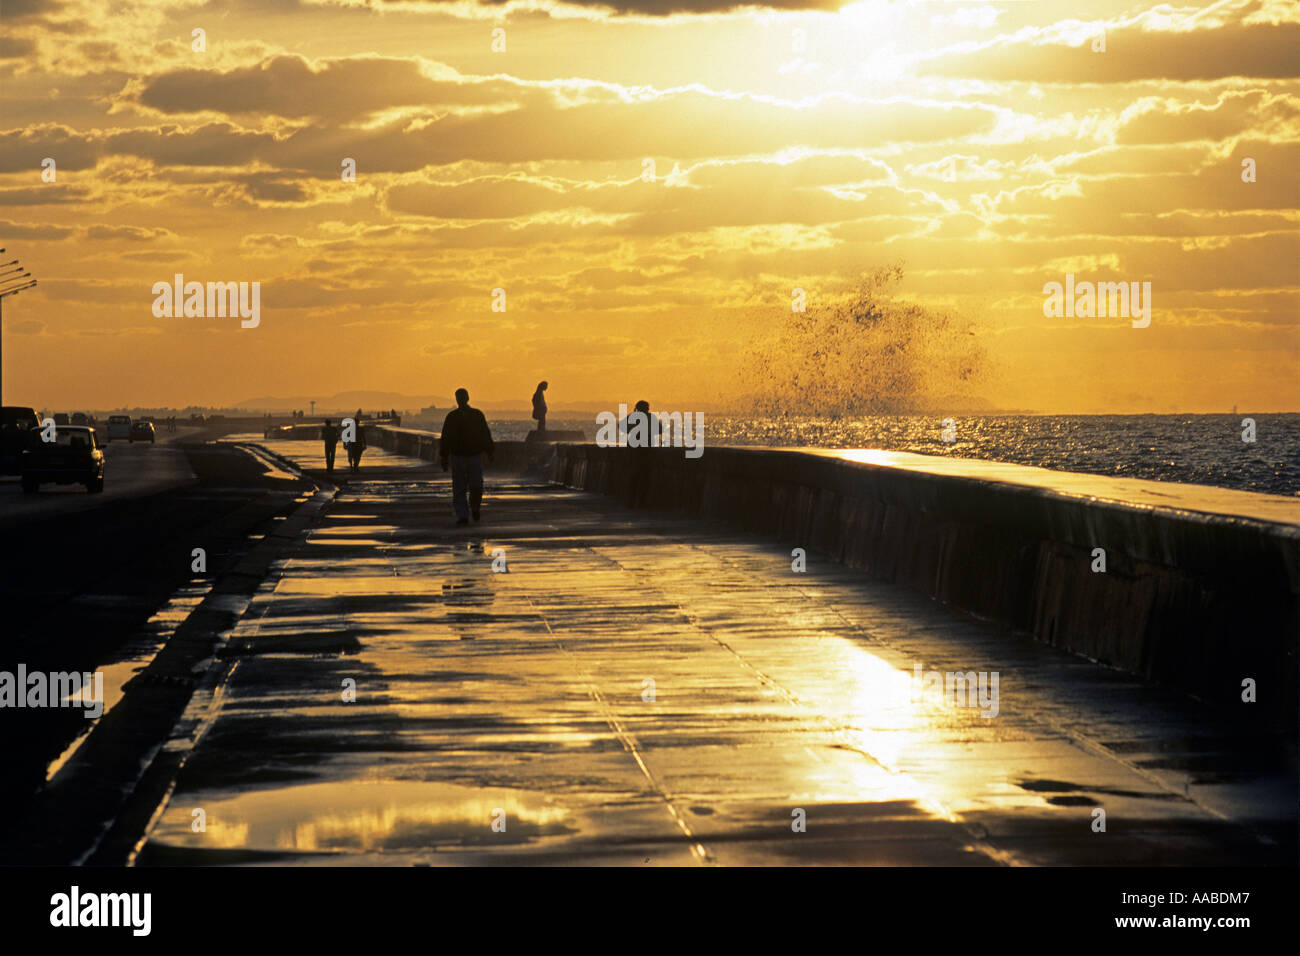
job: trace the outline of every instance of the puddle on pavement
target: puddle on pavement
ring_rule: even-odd
[[[373,595],[428,594],[433,586],[429,580],[418,577],[399,577],[390,572],[386,575],[309,577],[299,576],[282,578],[277,588],[277,595],[281,597],[315,596],[328,597],[347,595]]]
[[[445,605],[451,606],[485,606],[493,603],[497,593],[481,579],[469,578],[462,578],[454,581],[442,583],[441,590]]]
[[[336,524],[314,530],[313,539],[326,539],[335,537],[350,538],[361,536],[372,536],[382,533],[391,533],[395,531],[392,525],[384,524]]]
[[[439,782],[385,781],[350,781],[302,785],[222,797],[188,794],[175,798],[150,836],[150,842],[197,849],[290,850],[304,852],[372,852],[444,847],[526,843],[541,837],[574,833],[570,812],[539,793],[506,788],[479,788]],[[195,808],[204,810],[205,832],[194,832]],[[494,831],[493,823],[503,812],[505,831]]]
[[[1167,791],[1141,791],[1110,786],[1087,786],[1065,781],[1047,779],[1021,780],[1017,785],[1023,790],[1038,794],[1047,794],[1043,799],[1049,804],[1067,806],[1098,805],[1100,801],[1096,794],[1103,794],[1108,796],[1161,801],[1178,801],[1188,799],[1180,794]]]

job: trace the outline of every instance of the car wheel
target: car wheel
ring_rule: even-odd
[[[22,479],[22,489],[24,493],[31,494],[38,492],[39,483],[28,479]]]

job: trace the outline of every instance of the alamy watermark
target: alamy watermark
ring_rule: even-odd
[[[86,709],[85,717],[90,720],[100,717],[104,711],[103,672],[58,672],[28,671],[25,664],[19,664],[16,672],[0,671],[0,708],[39,708],[82,707]]]
[[[1046,283],[1042,291],[1046,297],[1042,309],[1046,318],[1074,317],[1119,317],[1132,318],[1132,328],[1147,328],[1151,321],[1151,282],[1094,282],[1087,280],[1076,283],[1074,273],[1066,274],[1064,284],[1055,281]]]
[[[151,931],[151,892],[116,893],[82,893],[78,885],[71,885],[69,893],[55,893],[50,900],[51,907],[50,926],[67,928],[88,927],[130,927],[134,936],[148,936]]]
[[[685,458],[694,459],[701,457],[704,449],[704,416],[702,412],[649,412],[638,409],[628,415],[626,404],[620,404],[618,413],[607,411],[598,413],[595,420],[597,425],[596,444],[601,447],[627,447],[631,448],[670,447],[685,448]]]
[[[183,274],[174,274],[173,282],[159,281],[152,286],[152,293],[156,297],[151,311],[156,318],[199,317],[241,317],[241,328],[256,328],[260,323],[260,282],[209,282],[205,284],[197,281],[185,282]]]
[[[964,672],[949,672],[925,671],[922,663],[916,663],[914,667],[912,689],[912,702],[936,703],[943,706],[980,707],[980,717],[995,718],[999,711],[999,672],[972,671]]]

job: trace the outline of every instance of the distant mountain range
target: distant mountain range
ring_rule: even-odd
[[[431,407],[439,414],[445,414],[453,405],[450,395],[416,395],[380,390],[352,390],[315,398],[314,416],[354,412],[358,407],[367,413],[394,408],[410,418]],[[184,412],[196,411],[235,414],[287,413],[300,410],[312,415],[312,396],[260,396],[222,407],[189,407]],[[1034,414],[1026,410],[999,409],[991,403],[978,398],[952,395],[926,401],[923,408],[915,409],[912,414],[948,415],[973,414]],[[617,403],[595,401],[561,402],[548,400],[549,414],[555,419],[593,416],[600,411],[617,411]],[[479,401],[471,396],[471,404],[497,417],[530,418],[531,406],[527,399],[499,401]],[[689,410],[725,416],[729,412],[712,405],[696,405]],[[141,413],[168,413],[167,409],[139,408],[114,410]],[[681,405],[663,404],[655,410],[688,410]]]
[[[364,411],[390,408],[413,413],[431,406],[449,411],[453,403],[450,395],[416,395],[374,390],[343,391],[327,397],[315,397],[315,415],[333,412],[352,412],[359,407]],[[243,401],[229,407],[250,412],[310,410],[313,398],[300,396],[263,396]],[[520,412],[526,419],[531,411],[530,396],[524,400],[502,401],[477,401],[471,393],[471,403],[480,409],[496,412]],[[547,402],[552,417],[562,417],[564,413],[594,413],[606,409],[600,402]]]
[[[230,407],[251,411],[285,411],[311,408],[311,402],[315,400],[317,412],[342,410],[353,411],[357,406],[364,409],[377,408],[418,409],[437,403],[437,399],[432,395],[414,396],[384,391],[355,390],[342,392],[327,397],[313,396],[291,396],[259,397],[240,402]],[[451,403],[447,397],[442,397],[441,402],[450,407]]]

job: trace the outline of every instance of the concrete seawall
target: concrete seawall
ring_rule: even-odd
[[[686,459],[680,449],[626,449],[560,444],[553,462],[552,480],[570,487],[635,498],[637,506],[672,509],[762,535],[823,555],[1054,645],[1224,706],[1242,707],[1242,680],[1253,677],[1259,687],[1257,708],[1294,732],[1297,709],[1297,640],[1300,633],[1300,501],[1287,498],[917,455],[712,447],[699,460]],[[1106,572],[1093,571],[1095,548],[1105,549]],[[787,551],[772,559],[790,561]]]
[[[484,469],[489,473],[532,473],[541,476],[549,475],[557,445],[553,442],[534,441],[496,441],[493,459]],[[439,454],[439,436],[431,432],[382,426],[370,426],[366,428],[367,443],[394,453],[436,462]],[[566,438],[581,438],[579,434],[566,432],[552,432],[557,441]]]

